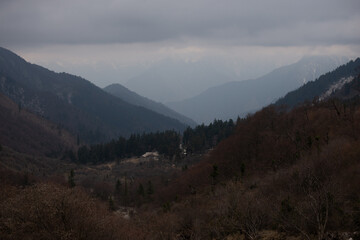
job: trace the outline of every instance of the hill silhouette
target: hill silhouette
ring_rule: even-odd
[[[0,48],[0,91],[24,107],[52,121],[65,127],[75,134],[79,135],[82,141],[89,142],[100,142],[118,137],[119,135],[128,136],[133,133],[138,133],[173,129],[179,131],[185,130],[185,125],[176,120],[154,112],[143,107],[135,106],[109,94],[83,78],[65,73],[56,73],[37,65],[29,63],[15,54],[3,48]]]

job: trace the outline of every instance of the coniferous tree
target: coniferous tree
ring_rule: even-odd
[[[71,188],[75,187],[75,183],[74,178],[75,174],[73,169],[71,169],[70,174],[68,178],[68,183],[70,188]]]
[[[121,191],[121,181],[118,179],[117,178],[115,189],[115,191],[118,195]]]
[[[109,206],[109,210],[111,211],[115,211],[116,210],[114,201],[112,196],[109,196],[109,201],[108,202]]]
[[[243,177],[245,172],[245,164],[243,163],[241,163],[240,168],[241,177]]]
[[[140,182],[137,193],[141,196],[144,197],[145,195],[145,191],[143,186]]]
[[[151,181],[149,179],[148,184],[147,193],[148,195],[152,195],[154,193],[154,189]]]
[[[124,196],[128,197],[127,196],[128,192],[127,180],[125,176],[124,187]]]
[[[217,178],[219,174],[218,171],[218,167],[217,165],[213,165],[213,170],[211,174],[210,175],[212,179],[212,183],[214,186],[217,182]]]

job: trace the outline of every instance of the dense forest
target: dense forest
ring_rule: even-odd
[[[360,123],[360,102],[358,98],[349,101],[332,100],[298,107],[289,112],[270,106],[238,122],[235,133],[220,143],[207,159],[192,168],[170,187],[163,191],[163,199],[174,199],[174,195],[192,194],[187,186],[191,183],[192,189],[206,189],[213,194],[200,196],[201,200],[197,199],[188,212],[197,220],[191,221],[192,233],[202,238],[213,237],[222,239],[230,235],[244,234],[250,239],[258,238],[267,233],[263,230],[274,230],[297,236],[301,239],[324,239],[326,235],[344,231],[354,232],[360,230],[360,190],[359,186],[360,178],[360,147],[359,143]],[[199,209],[212,209],[209,213]],[[205,219],[213,219],[210,223]],[[337,239],[345,239],[343,235]],[[177,189],[176,193],[170,189]]]
[[[188,127],[184,132],[183,135],[175,131],[168,130],[163,132],[136,134],[132,134],[128,139],[121,137],[108,143],[88,146],[84,145],[79,148],[77,154],[77,159],[74,153],[70,153],[72,160],[81,163],[101,163],[118,160],[119,161],[127,157],[140,156],[147,152],[156,151],[168,158],[178,157],[179,158],[185,154],[200,153],[214,147],[221,141],[227,137],[230,136],[234,129],[234,124],[232,120],[227,121],[217,120],[213,120],[215,121],[207,126],[203,124],[193,128]]]
[[[155,179],[145,179],[134,182],[129,177],[122,181],[113,182],[108,194],[98,198],[75,178],[81,170],[72,171],[65,181],[55,180],[49,181],[1,169],[0,220],[0,238],[5,239],[35,238],[47,236],[47,240],[66,236],[70,239],[246,239],[338,239],[359,239],[360,223],[360,171],[360,146],[359,142],[360,124],[360,100],[356,98],[351,100],[330,100],[297,107],[290,111],[274,106],[269,106],[254,114],[237,121],[234,132],[199,162],[178,174],[169,182],[162,182]],[[211,134],[207,135],[203,132],[212,132],[200,127],[188,131],[212,139]],[[179,141],[179,136],[171,132],[157,134],[166,140],[170,136]],[[130,212],[129,219],[125,219],[119,212],[125,205]],[[151,138],[143,134],[143,138],[134,136],[125,141],[144,141]],[[105,185],[100,185],[98,191],[103,190]]]

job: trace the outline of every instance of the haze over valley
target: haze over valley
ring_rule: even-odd
[[[175,1],[162,0],[144,1],[115,0],[95,1],[76,0],[48,1],[0,0],[0,239],[8,240],[17,239],[135,239],[184,239],[351,240],[360,239],[360,33],[360,1],[306,0],[297,2],[281,0],[260,1],[234,0],[223,2],[213,0]]]

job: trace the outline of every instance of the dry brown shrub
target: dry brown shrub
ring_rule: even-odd
[[[0,203],[0,238],[3,239],[118,239],[118,233],[121,229],[121,221],[107,212],[106,208],[91,198],[79,189],[68,189],[56,185],[44,184],[39,184],[18,191],[17,194]]]

